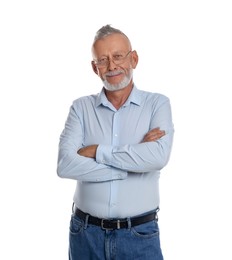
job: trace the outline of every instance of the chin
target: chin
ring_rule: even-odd
[[[105,87],[105,89],[109,90],[110,91],[115,91],[123,89],[129,85],[132,79],[132,78],[133,73],[131,69],[130,72],[130,73],[122,79],[119,83],[115,84],[113,84],[109,83],[106,79],[102,80]]]

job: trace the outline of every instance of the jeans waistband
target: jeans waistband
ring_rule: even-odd
[[[153,212],[148,213],[137,217],[118,219],[103,219],[92,216],[87,213],[84,212],[77,208],[74,209],[74,214],[84,221],[86,221],[87,220],[89,224],[93,224],[94,225],[99,226],[103,229],[106,229],[111,230],[116,229],[127,228],[139,225],[154,220],[158,221],[158,217],[157,213],[160,209],[158,208]]]

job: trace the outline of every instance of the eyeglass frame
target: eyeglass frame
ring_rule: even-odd
[[[114,61],[112,62],[116,65],[119,65],[125,62],[126,58],[130,55],[129,54],[133,52],[131,49],[126,55],[118,60],[111,59],[110,58],[106,56],[107,60],[106,59],[104,66],[103,64],[99,64],[99,60],[94,60],[92,61],[96,67],[101,68],[107,67],[109,65],[110,61]],[[116,60],[116,64],[115,62]]]

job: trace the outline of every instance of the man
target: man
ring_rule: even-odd
[[[92,65],[93,70],[101,79],[104,86],[99,94],[79,98],[73,102],[63,131],[60,138],[58,165],[57,172],[60,177],[77,180],[77,184],[74,199],[73,213],[71,217],[70,228],[70,238],[69,259],[73,260],[98,259],[102,260],[106,259],[133,260],[137,259],[146,260],[159,260],[163,259],[159,238],[159,233],[157,213],[159,209],[159,181],[160,171],[168,162],[170,155],[173,137],[173,126],[169,99],[165,95],[138,90],[133,81],[133,71],[136,67],[138,62],[138,54],[133,50],[129,39],[123,32],[110,26],[106,25],[97,32],[92,47],[93,60]]]

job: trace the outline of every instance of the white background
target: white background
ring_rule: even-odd
[[[160,182],[161,194],[160,217],[161,241],[165,260],[232,260],[231,248],[232,218],[231,204],[232,193],[231,189],[232,159],[231,93],[232,83],[231,77],[232,67],[232,9],[229,1],[222,0],[168,1],[108,1],[102,0],[68,1],[50,0],[30,1],[23,0],[19,1],[3,0],[0,4],[0,117],[1,121],[0,136],[1,179],[0,184],[0,236],[1,242],[0,259],[45,260],[49,259],[62,260],[67,259],[68,237],[68,229],[75,182],[58,178],[56,174],[56,166],[59,136],[63,128],[69,108],[73,100],[81,96],[99,92],[102,85],[100,79],[91,71],[91,44],[95,33],[102,25],[109,24],[124,31],[130,38],[140,57],[139,65],[134,72],[135,83],[141,89],[163,93],[171,99],[175,129],[175,137],[171,159],[167,167],[163,170]]]

